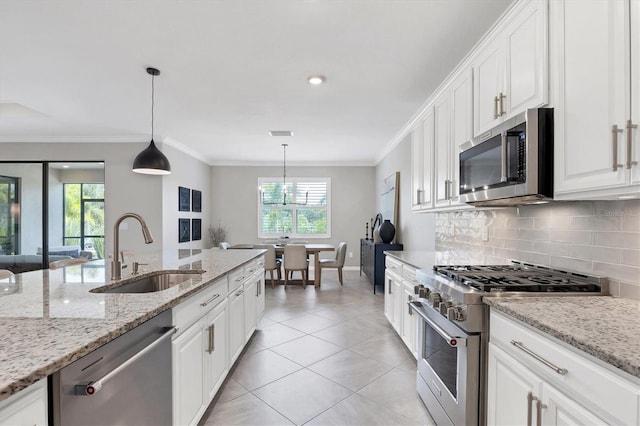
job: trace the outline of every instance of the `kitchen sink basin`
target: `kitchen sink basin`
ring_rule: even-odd
[[[98,293],[145,293],[161,291],[169,288],[194,278],[200,278],[202,271],[174,272],[164,272],[160,271],[155,273],[138,278],[130,278],[121,284],[113,287],[107,286],[92,289],[91,292]]]

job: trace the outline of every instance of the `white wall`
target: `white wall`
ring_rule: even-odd
[[[396,230],[396,241],[404,245],[404,251],[411,251],[434,250],[435,244],[435,213],[413,213],[411,209],[411,145],[410,136],[406,136],[377,166],[375,176],[376,187],[375,194],[380,194],[382,190],[382,184],[385,178],[397,171],[400,171],[399,187],[400,191],[399,198],[399,223],[395,224]],[[375,195],[376,209],[380,211],[381,200],[380,195]]]
[[[330,239],[313,239],[312,242],[337,244],[342,241],[347,242],[347,251],[352,253],[353,257],[346,259],[346,266],[359,266],[359,240],[365,236],[365,225],[375,214],[375,169],[371,167],[287,167],[287,177],[330,177],[332,197],[332,233]],[[213,166],[211,178],[211,221],[215,226],[219,223],[227,229],[229,242],[234,243],[258,243],[257,231],[258,221],[258,177],[282,177],[282,167],[267,167]]]

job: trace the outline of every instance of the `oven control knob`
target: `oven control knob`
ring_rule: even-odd
[[[439,303],[439,310],[441,315],[446,316],[447,316],[448,310],[452,305],[452,302],[446,301]]]
[[[429,299],[433,307],[435,308],[439,307],[439,304],[442,300],[440,293],[434,292],[433,292],[429,295]]]
[[[419,294],[418,292],[419,298],[425,299],[428,299],[430,295],[430,291],[428,288],[424,287],[423,287],[419,289]]]
[[[463,310],[459,307],[448,307],[447,312],[447,318],[451,321],[463,321],[464,319],[464,314]]]

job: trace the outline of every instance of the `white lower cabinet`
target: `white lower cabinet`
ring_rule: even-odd
[[[601,362],[563,343],[516,320],[492,310],[490,317],[490,340],[488,354],[487,406],[487,424],[492,425],[566,425],[639,424],[640,388],[638,380]]]
[[[174,425],[187,425],[196,424],[206,408],[204,388],[204,380],[205,350],[203,342],[203,319],[192,326],[173,341],[173,371]]]
[[[232,292],[229,296],[229,355],[230,363],[233,364],[242,351],[245,340],[245,317],[244,290],[241,286],[232,291]]]
[[[412,266],[399,261],[398,259],[386,257],[385,284],[385,290],[384,309],[385,315],[412,354],[417,358],[417,334],[418,320],[415,314],[409,309],[408,302],[414,298],[415,287],[418,283],[416,277],[416,269]]]
[[[24,389],[8,398],[0,402],[0,425],[41,425],[43,426],[48,424],[47,384],[47,379],[45,378]]]
[[[385,263],[386,267],[385,272],[385,288],[384,309],[385,315],[396,331],[400,330],[401,324],[400,299],[402,299],[402,263],[387,256]]]
[[[174,324],[179,329],[172,342],[173,408],[173,425],[192,425],[197,424],[220,388],[232,366],[255,330],[257,321],[261,317],[264,310],[264,271],[258,262],[253,260],[215,281],[205,289],[188,298],[173,309]]]
[[[228,303],[226,299],[211,311],[206,318],[204,333],[205,346],[205,367],[204,371],[205,377],[205,393],[208,401],[211,401],[222,384],[229,370],[228,353],[228,333],[227,329],[228,325]]]

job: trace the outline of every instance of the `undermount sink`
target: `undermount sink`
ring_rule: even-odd
[[[89,290],[95,293],[144,293],[161,291],[169,288],[194,278],[200,278],[203,271],[167,272],[160,271],[138,278],[129,278],[123,283],[114,287],[105,286]]]

